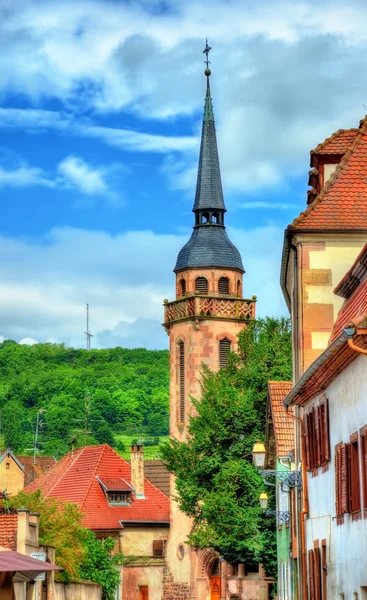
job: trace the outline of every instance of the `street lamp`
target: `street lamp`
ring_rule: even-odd
[[[268,505],[268,496],[265,491],[260,494],[259,500],[260,506],[264,512],[265,516],[276,516],[278,520],[282,522],[283,523],[289,523],[290,521],[290,511],[286,511],[266,510]]]
[[[252,452],[253,460],[255,467],[259,469],[263,469],[265,465],[266,453],[266,449],[263,443],[259,441],[258,441],[254,444]]]

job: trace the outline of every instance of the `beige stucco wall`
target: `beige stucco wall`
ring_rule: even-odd
[[[150,528],[134,527],[124,527],[121,538],[121,552],[128,556],[146,556],[150,557],[153,556],[153,540],[164,540],[168,538],[169,527],[154,527]]]
[[[7,455],[0,464],[0,478],[2,489],[6,489],[8,494],[12,496],[16,495],[23,490],[24,486],[24,472],[18,465],[14,460],[11,455]]]
[[[294,378],[297,379],[320,354],[327,347],[332,328],[343,300],[334,294],[333,290],[351,266],[366,241],[365,237],[361,235],[298,234],[293,237],[292,243],[297,249],[297,274],[294,268],[294,263],[291,252],[287,276],[287,288],[292,302],[292,322],[294,334],[293,350],[294,354]]]
[[[163,567],[127,566],[123,568],[123,575],[122,596],[123,600],[139,600],[139,586],[148,586],[148,596],[149,600],[162,600],[163,594]]]
[[[66,584],[58,582],[55,582],[53,600],[101,600],[102,587],[97,584],[91,583],[74,583]]]

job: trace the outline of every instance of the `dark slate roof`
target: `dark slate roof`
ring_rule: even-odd
[[[244,272],[241,256],[239,252],[229,239],[224,227],[216,225],[208,225],[195,228],[189,240],[179,252],[175,268],[175,271],[191,267],[218,267],[239,269]]]
[[[219,161],[214,119],[210,93],[210,88],[208,83],[207,89],[204,112],[198,171],[196,193],[193,210],[214,209],[226,210],[223,197]]]

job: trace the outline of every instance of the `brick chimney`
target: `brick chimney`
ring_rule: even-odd
[[[131,484],[135,490],[135,494],[137,499],[146,497],[144,495],[144,445],[133,444],[131,447]]]

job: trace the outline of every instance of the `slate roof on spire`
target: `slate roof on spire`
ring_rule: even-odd
[[[207,76],[207,89],[204,110],[200,151],[198,171],[196,193],[193,210],[214,209],[226,210],[223,197],[217,143],[212,103],[210,93],[209,76]]]
[[[193,268],[200,267],[209,267],[230,268],[237,269],[244,272],[241,256],[238,250],[229,239],[224,227],[219,227],[215,225],[209,225],[195,228],[189,240],[179,252],[175,268],[176,271],[189,267]]]

